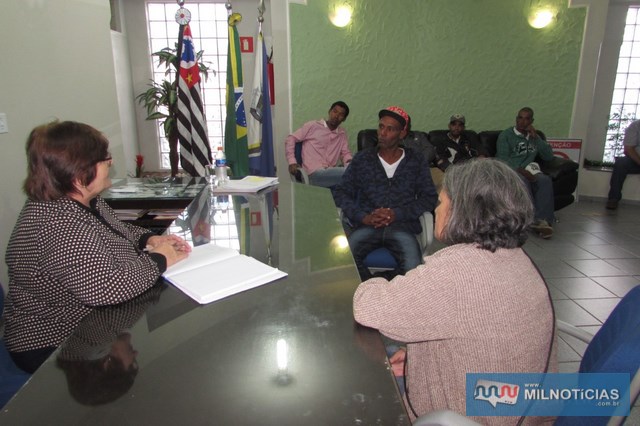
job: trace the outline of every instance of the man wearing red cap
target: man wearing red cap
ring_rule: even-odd
[[[393,106],[379,111],[378,144],[375,148],[366,149],[356,154],[335,190],[334,195],[337,204],[342,210],[350,226],[348,238],[352,253],[362,280],[370,278],[371,274],[363,264],[364,259],[372,251],[380,247],[388,248],[399,265],[395,273],[403,274],[422,263],[422,254],[415,235],[422,231],[419,218],[424,212],[434,210],[437,195],[432,180],[428,162],[420,152],[399,145],[407,133],[408,115],[401,107]]]

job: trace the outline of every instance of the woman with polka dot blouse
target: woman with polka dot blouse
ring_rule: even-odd
[[[12,358],[19,367],[28,372],[35,371],[70,333],[93,306],[117,304],[139,295],[154,285],[166,268],[188,256],[191,247],[178,236],[157,236],[142,228],[119,221],[114,212],[98,194],[111,185],[109,170],[112,160],[108,150],[108,141],[99,131],[86,124],[66,121],[41,125],[31,132],[26,145],[28,169],[24,189],[28,197],[10,238],[6,253],[9,277],[9,291],[5,308],[5,341]]]

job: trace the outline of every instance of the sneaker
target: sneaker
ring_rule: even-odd
[[[609,210],[616,210],[618,207],[618,203],[620,203],[616,200],[615,200],[609,199],[611,200],[608,200],[605,207]]]
[[[546,220],[539,220],[531,225],[531,229],[539,235],[542,239],[548,239],[552,237],[553,233],[553,229]]]

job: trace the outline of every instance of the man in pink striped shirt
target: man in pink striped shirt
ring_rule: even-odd
[[[338,126],[345,121],[349,113],[349,107],[342,101],[337,101],[332,104],[328,114],[328,120],[309,121],[285,139],[285,151],[289,166],[289,172],[294,175],[299,169],[295,156],[295,143],[302,143],[302,156],[303,162],[302,167],[309,176],[309,184],[331,188],[339,183],[346,167],[353,157],[349,147],[346,132]],[[343,167],[337,166],[340,159]]]

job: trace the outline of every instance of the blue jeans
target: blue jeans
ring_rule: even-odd
[[[320,169],[314,171],[309,177],[309,182],[311,185],[324,187],[327,188],[331,188],[340,183],[343,174],[345,170],[345,167],[330,167],[332,168]]]
[[[376,228],[368,226],[363,226],[353,231],[348,237],[349,244],[357,267],[361,278],[363,281],[373,277],[366,266],[363,265],[364,260],[369,253],[378,248],[383,247],[387,248],[391,253],[398,265],[398,274],[404,274],[422,263],[422,253],[416,237],[413,233],[399,229],[392,224],[388,227]]]
[[[608,195],[608,199],[618,201],[622,199],[622,188],[625,180],[628,174],[640,174],[640,165],[628,157],[624,156],[625,157],[616,157],[613,172],[610,181],[610,190]]]
[[[554,211],[554,195],[551,177],[543,173],[539,173],[535,175],[536,179],[534,182],[531,182],[523,176],[519,174],[520,178],[525,184],[528,189],[534,205],[534,218],[537,220],[545,220],[552,226],[555,220]]]

